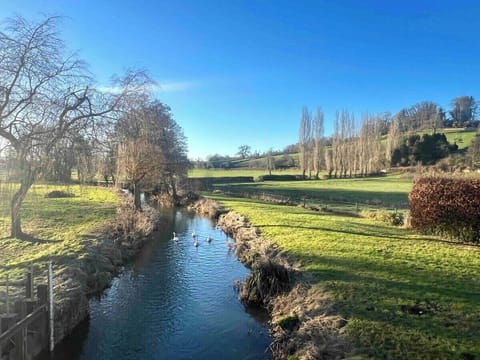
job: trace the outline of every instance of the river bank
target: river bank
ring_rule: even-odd
[[[263,313],[247,311],[238,299],[238,293],[234,285],[237,281],[246,277],[250,272],[239,260],[232,249],[233,239],[216,227],[216,223],[196,213],[180,208],[160,208],[160,228],[130,262],[114,278],[110,287],[89,301],[90,318],[74,331],[56,350],[52,359],[91,360],[95,359],[116,360],[145,359],[215,359],[219,358],[236,359],[271,359],[268,349],[271,340]],[[200,243],[198,247],[192,246],[195,239]],[[172,231],[176,232],[177,240],[172,239]],[[197,235],[196,239],[191,236],[194,231]]]
[[[37,184],[29,194],[22,209],[25,230],[31,236],[27,239],[9,238],[6,233],[8,229],[8,217],[0,218],[7,226],[0,227],[0,235],[4,236],[0,244],[0,278],[4,279],[9,276],[10,281],[21,281],[27,268],[33,267],[35,284],[46,284],[46,270],[48,261],[52,261],[54,273],[55,323],[54,338],[57,345],[83,320],[88,316],[88,297],[99,292],[110,285],[113,276],[141,249],[151,233],[155,230],[156,219],[155,210],[148,208],[141,213],[135,213],[128,199],[121,193],[107,188],[77,185]],[[10,298],[12,302],[24,296],[21,288],[10,289]],[[34,340],[29,338],[30,349],[37,348]],[[1,288],[0,299],[4,298],[6,288]],[[0,303],[0,312],[5,312],[5,303]],[[8,194],[4,194],[4,200],[8,200]],[[7,205],[8,201],[2,201],[1,205]],[[2,213],[8,213],[2,206]]]
[[[156,210],[146,205],[142,212],[135,212],[131,199],[124,198],[118,208],[115,218],[103,227],[98,233],[90,235],[97,240],[93,243],[86,247],[83,254],[75,261],[68,264],[56,264],[54,274],[55,304],[55,344],[60,343],[79,323],[88,317],[88,298],[93,295],[98,294],[110,285],[113,277],[119,272],[122,266],[136,255],[148,240],[150,235],[156,230]]]
[[[189,207],[205,216],[209,216],[216,219],[224,232],[231,235],[236,240],[236,252],[240,260],[252,269],[260,266],[265,259],[287,270],[290,275],[288,288],[266,296],[262,305],[268,310],[271,316],[270,326],[274,340],[270,347],[275,358],[284,359],[292,357],[302,359],[337,359],[344,358],[352,352],[352,347],[343,335],[342,329],[348,322],[335,312],[334,303],[327,294],[312,287],[309,283],[309,279],[301,275],[298,269],[301,265],[293,258],[262,236],[258,228],[254,227],[245,216],[234,211],[230,211],[214,200],[202,198]]]

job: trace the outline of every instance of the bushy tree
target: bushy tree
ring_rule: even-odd
[[[444,134],[435,133],[437,134],[425,134],[421,137],[417,134],[408,136],[392,153],[391,162],[392,166],[407,166],[419,163],[423,165],[430,165],[435,163],[439,160],[446,157],[450,154],[454,153],[459,147],[455,144],[449,144]]]
[[[186,153],[186,141],[181,128],[174,120],[171,114],[170,108],[159,101],[146,98],[134,103],[131,107],[117,123],[115,133],[118,144],[117,162],[118,172],[121,177],[133,186],[134,191],[135,207],[141,210],[140,192],[147,187],[158,191],[167,193],[175,199],[178,185],[186,176],[190,165]]]
[[[238,155],[243,159],[248,158],[251,152],[251,147],[248,145],[241,145],[238,149],[237,155]]]

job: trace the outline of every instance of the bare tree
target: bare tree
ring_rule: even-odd
[[[272,175],[272,170],[276,169],[275,168],[275,160],[273,154],[273,150],[274,149],[270,148],[267,154],[266,163],[266,168],[269,173],[269,175]]]
[[[452,100],[452,109],[450,113],[452,121],[452,125],[456,127],[471,126],[475,125],[478,108],[477,104],[475,100],[472,96],[462,96]]]
[[[250,155],[251,151],[251,147],[248,145],[241,145],[238,149],[240,150],[236,153],[243,159],[244,159],[248,157]]]
[[[300,125],[299,134],[299,140],[298,144],[299,148],[299,162],[300,168],[302,172],[303,178],[305,178],[307,170],[311,169],[311,150],[310,152],[312,137],[312,118],[310,113],[307,107],[303,107]]]
[[[318,107],[314,121],[313,126],[314,143],[313,150],[313,167],[315,172],[315,176],[318,180],[320,170],[324,168],[324,147],[325,149],[324,142],[324,115],[322,110]]]
[[[159,101],[146,99],[131,103],[131,107],[118,122],[116,128],[116,136],[118,143],[117,165],[118,169],[118,175],[124,180],[133,186],[135,208],[141,210],[140,195],[141,191],[148,187],[151,190],[157,189],[170,195],[175,199],[177,195],[177,187],[179,182],[186,177],[190,164],[186,155],[186,141],[181,129],[171,116],[170,109]]]
[[[391,164],[391,161],[394,150],[397,148],[400,142],[400,133],[401,135],[399,121],[398,117],[394,117],[391,123],[390,124],[389,130],[387,138],[385,156],[387,164]]]
[[[325,158],[325,167],[328,174],[328,178],[332,178],[332,174],[334,170],[333,151],[331,148],[325,148],[324,156]]]
[[[431,101],[422,101],[402,110],[395,116],[399,122],[399,126],[402,132],[414,132],[418,130],[431,129],[435,132],[437,128],[442,127],[445,119],[443,110],[435,103]]]
[[[341,142],[340,117],[340,112],[336,111],[334,124],[334,128],[332,136],[332,172],[334,177],[337,178],[340,167],[341,159]]]
[[[58,17],[50,17],[38,23],[30,22],[19,16],[8,21],[5,27],[0,33],[0,121],[0,136],[7,140],[15,151],[17,167],[20,175],[20,187],[11,200],[11,237],[19,237],[23,235],[21,225],[21,205],[28,191],[41,172],[46,160],[51,154],[53,147],[69,133],[92,135],[102,119],[106,118],[116,107],[122,98],[122,94],[108,96],[97,91],[91,85],[91,80],[86,74],[83,63],[71,55],[66,54],[64,44],[57,33]]]

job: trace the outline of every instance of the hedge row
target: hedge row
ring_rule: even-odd
[[[270,175],[266,174],[268,175],[262,175],[257,177],[256,180],[257,182],[270,181],[289,181],[304,180],[303,176],[301,175],[292,175],[288,174],[282,175]]]
[[[471,242],[480,242],[480,180],[472,179],[460,179],[427,177],[417,180],[409,196],[409,202],[411,218],[411,226],[416,229],[429,231],[436,234],[450,237],[457,240]]]

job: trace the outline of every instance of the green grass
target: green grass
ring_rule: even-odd
[[[478,339],[480,332],[480,248],[442,241],[399,228],[378,223],[368,219],[310,211],[303,208],[269,204],[259,201],[214,195],[210,195],[230,208],[247,216],[254,225],[258,226],[264,235],[292,255],[302,264],[301,271],[315,286],[331,294],[338,312],[349,320],[345,331],[361,352],[375,358],[411,359],[415,358],[446,359],[462,358],[468,354],[480,355],[480,343]],[[410,186],[407,181],[393,177],[379,179],[336,180],[315,183],[303,182],[304,191],[336,190],[353,199],[362,195],[361,191],[395,199],[402,194],[405,199]],[[293,184],[264,184],[266,186],[292,189]],[[424,309],[422,315],[410,313],[409,309]],[[298,184],[296,190],[300,191],[302,184]]]
[[[447,128],[445,129],[438,129],[436,133],[444,133],[446,137],[448,142],[452,144],[455,143],[458,145],[459,149],[463,149],[470,146],[472,139],[475,137],[476,131],[475,129],[465,129]],[[421,136],[425,133],[431,134],[433,131],[424,131],[419,133]]]
[[[248,176],[257,177],[263,175],[267,175],[268,171],[264,169],[254,169],[243,168],[239,169],[232,169],[228,170],[220,169],[193,169],[189,171],[188,176],[191,177],[227,177]],[[297,169],[289,169],[285,170],[276,170],[272,171],[272,174],[281,175],[292,175],[290,174],[297,175],[301,174],[301,171]]]
[[[256,194],[260,194],[264,193],[288,197],[293,200],[298,202],[306,198],[307,203],[320,206],[327,205],[336,207],[342,210],[350,210],[357,205],[364,208],[368,205],[380,205],[384,207],[395,208],[405,208],[407,205],[407,195],[412,186],[412,179],[398,175],[390,175],[386,177],[379,177],[344,179],[315,180],[303,181],[269,181],[254,183],[217,184],[216,188],[234,193],[245,192]]]
[[[96,241],[94,237],[88,236],[96,231],[109,220],[114,217],[119,200],[118,196],[114,191],[105,188],[75,185],[69,186],[35,185],[29,192],[22,208],[23,213],[22,222],[24,232],[32,236],[33,240],[21,240],[8,237],[10,221],[8,214],[9,195],[14,187],[6,188],[4,184],[0,191],[0,282],[7,272],[14,278],[20,278],[23,274],[26,267],[30,262],[40,264],[52,259],[57,264],[64,264],[83,255],[85,247]],[[53,190],[60,190],[72,192],[77,196],[71,198],[44,198],[45,194]]]

